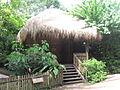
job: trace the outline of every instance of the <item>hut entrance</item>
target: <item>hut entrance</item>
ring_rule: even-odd
[[[78,43],[78,41],[74,41],[71,39],[64,39],[62,40],[54,40],[55,42],[51,45],[52,47],[52,52],[57,55],[58,58],[57,61],[62,64],[73,64],[73,53],[85,53],[85,44],[84,46],[83,42],[79,41]]]
[[[54,43],[51,43],[51,47],[52,47],[51,51],[55,54],[56,54],[58,58],[57,59],[58,62],[62,64],[73,64],[73,53],[85,53],[86,51],[85,46],[83,41],[74,41],[71,39],[65,39],[59,40],[61,39],[57,40],[59,39],[55,40],[54,39]]]
[[[71,39],[65,39],[62,41],[61,54],[61,59],[60,63],[65,64],[72,64],[73,62],[73,40]]]

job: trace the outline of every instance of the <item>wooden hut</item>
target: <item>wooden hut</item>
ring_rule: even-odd
[[[51,9],[47,9],[42,12],[36,16],[33,17],[28,20],[25,25],[19,32],[17,38],[19,41],[27,44],[31,44],[36,43],[41,44],[41,40],[47,40],[47,41],[50,45],[50,50],[55,54],[58,56],[58,62],[64,64],[69,64],[73,63],[73,53],[83,52],[87,52],[86,53],[88,59],[88,43],[96,40],[100,40],[101,39],[101,35],[100,34],[96,29],[96,27],[85,27],[85,23],[86,24],[84,20],[80,20],[72,17],[72,16],[66,14],[66,12],[56,9],[52,8]]]

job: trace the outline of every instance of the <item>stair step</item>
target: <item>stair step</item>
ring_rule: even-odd
[[[73,81],[77,80],[81,80],[81,78],[79,77],[75,77],[73,78],[64,78],[63,81],[65,82],[72,81],[75,80]]]
[[[64,75],[63,78],[69,78],[72,77],[70,78],[75,77],[80,77],[80,75],[76,74],[72,74],[74,75]]]
[[[68,70],[64,70],[64,72],[72,72],[77,70],[75,69],[66,69]]]
[[[76,69],[73,64],[67,64],[65,65],[66,69],[66,70],[63,71],[63,84],[68,84],[79,83],[83,81],[82,79],[76,70]]]
[[[68,66],[73,66],[73,64],[65,64],[66,68]]]
[[[69,84],[80,83],[85,82],[82,80],[79,80],[75,81],[63,82],[64,85]]]
[[[74,69],[74,67],[72,66],[68,66],[70,67],[66,67],[66,69]]]
[[[72,74],[70,75],[75,74],[79,74],[76,72],[64,72],[63,75],[69,75]]]

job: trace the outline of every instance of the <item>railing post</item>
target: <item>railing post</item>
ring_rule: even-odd
[[[87,71],[86,71],[84,76],[81,72],[81,70],[84,70],[82,69],[86,70],[84,69],[86,68],[82,67],[81,63],[83,62],[79,59],[81,58],[77,58],[79,57],[75,54],[74,55],[74,64],[78,72],[82,78],[82,79],[86,81],[87,77]],[[88,57],[87,56],[87,58],[88,58]]]
[[[86,58],[88,61],[89,57],[89,44],[87,42],[85,46],[86,54]]]
[[[50,79],[49,72],[47,72],[48,77],[47,75],[48,82],[47,83],[49,88],[50,83]]]
[[[61,85],[63,85],[63,69],[61,69]]]
[[[20,90],[19,79],[20,81],[20,76],[16,77],[18,78],[18,90]]]

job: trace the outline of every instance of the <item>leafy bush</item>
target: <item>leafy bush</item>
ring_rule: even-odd
[[[12,46],[11,42],[16,39],[14,37],[16,36],[14,35],[10,32],[5,30],[0,30],[0,64],[5,64],[7,61],[6,57],[8,57],[6,56],[10,54],[12,50]],[[5,65],[0,65],[3,66]]]
[[[102,61],[98,61],[94,58],[84,61],[82,65],[86,67],[87,69],[87,78],[89,82],[94,83],[101,81],[105,79],[106,72],[105,71],[105,67],[106,67],[104,63]]]
[[[120,73],[120,33],[118,32],[114,33],[116,32],[112,33],[109,35],[104,35],[103,40],[100,42],[96,42],[91,45],[91,52],[94,57],[99,60],[101,60],[105,62],[107,67],[106,67],[109,73]]]
[[[20,50],[21,45],[18,45],[18,41],[17,44],[14,44],[15,47],[19,48],[19,49],[15,49],[15,51],[10,54],[7,59],[8,59],[9,63],[5,65],[7,66],[9,70],[13,71],[14,74],[17,75],[31,74],[35,74],[48,71],[52,74],[50,75],[54,74],[55,76],[59,73],[58,72],[59,67],[64,67],[63,65],[59,64],[56,62],[54,61],[57,59],[56,55],[55,55],[50,52],[49,51],[49,45],[46,41],[42,41],[42,46],[40,47],[36,44],[31,47],[27,49],[22,50],[23,48],[21,49]]]
[[[24,22],[26,19],[23,14],[22,14],[15,9],[13,8],[11,4],[5,3],[0,2],[0,64],[3,64],[0,66],[4,66],[3,63],[4,65],[7,61],[6,57],[12,52],[12,43],[10,43],[16,39],[16,34],[21,27],[23,26]],[[15,0],[11,0],[13,1]]]
[[[18,13],[18,10],[14,9],[14,6],[13,8],[11,4],[4,3],[0,3],[0,20],[2,23],[0,25],[1,29],[5,29],[12,32],[13,33],[17,33],[19,29],[23,26],[25,21],[26,21],[26,19],[23,13],[22,15],[19,11]]]

